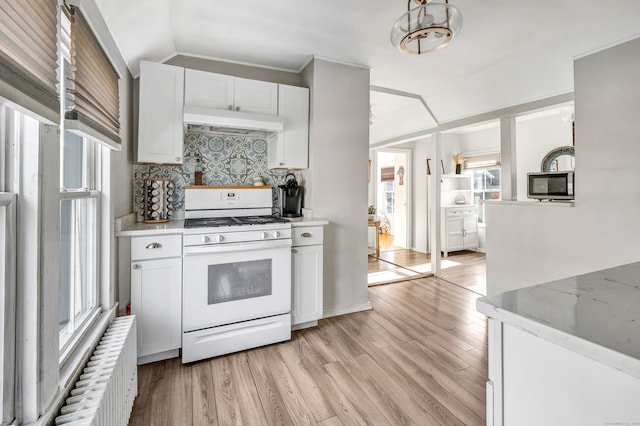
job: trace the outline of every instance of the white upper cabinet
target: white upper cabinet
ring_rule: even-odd
[[[197,107],[272,115],[278,115],[278,85],[274,83],[238,78],[226,75],[187,69],[185,85],[185,105]]]
[[[309,110],[309,88],[284,85],[280,84],[278,104],[279,116],[284,122],[284,131],[272,136],[269,140],[268,157],[268,168],[273,169],[308,169]]]
[[[229,110],[233,109],[234,101],[234,78],[230,76],[188,69],[185,69],[185,98],[184,103],[189,106],[204,107],[208,108]]]
[[[235,78],[234,102],[235,110],[239,111],[263,114],[272,115],[278,115],[278,83],[273,83],[239,78]]]
[[[137,161],[145,163],[156,163],[183,164],[183,110],[184,88],[184,69],[180,67],[141,61],[140,68],[138,143],[138,150]]]

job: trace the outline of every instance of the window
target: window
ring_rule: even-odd
[[[90,140],[65,131],[61,141],[60,246],[60,274],[59,315],[60,349],[66,348],[73,336],[99,312],[98,302],[100,221],[100,190],[96,172],[100,170],[101,158],[101,147]]]
[[[395,198],[394,191],[394,180],[388,180],[383,183],[384,197],[384,209],[387,214],[394,214],[394,202]]]
[[[500,190],[501,170],[498,166],[492,168],[468,170],[464,173],[472,176],[473,188],[473,194],[474,204],[478,206],[478,223],[485,223],[485,200],[496,200],[500,199]]]

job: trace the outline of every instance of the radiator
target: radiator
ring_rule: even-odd
[[[83,425],[126,426],[128,422],[137,392],[137,361],[135,316],[125,316],[114,319],[102,337],[61,410],[59,415],[55,420],[55,425],[76,426]]]

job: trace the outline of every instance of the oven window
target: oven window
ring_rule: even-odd
[[[272,259],[262,259],[258,260],[210,265],[208,267],[208,305],[226,302],[272,295]]]

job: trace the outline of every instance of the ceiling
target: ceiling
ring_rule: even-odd
[[[298,72],[312,56],[316,56],[371,67],[371,85],[391,90],[387,92],[371,91],[371,105],[374,121],[371,127],[371,142],[376,143],[434,127],[440,124],[573,91],[573,58],[640,35],[640,0],[620,0],[608,3],[592,0],[449,0],[461,11],[463,18],[462,32],[447,46],[433,53],[419,56],[400,53],[389,42],[390,26],[407,10],[405,1],[365,0],[243,0],[95,0],[133,76],[137,76],[139,60],[163,61],[179,54],[231,61]],[[425,107],[425,102],[434,114],[435,121]]]

